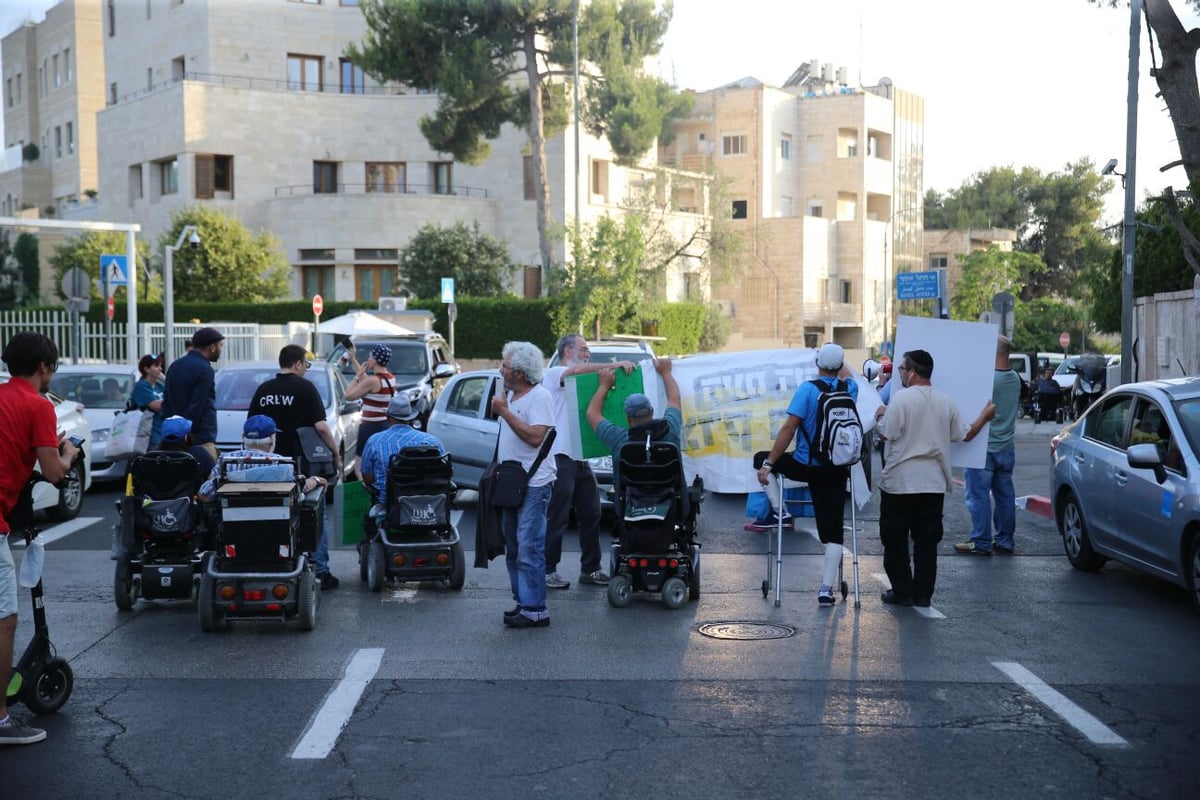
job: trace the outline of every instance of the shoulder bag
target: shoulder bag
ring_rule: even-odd
[[[556,435],[555,429],[551,427],[547,432],[541,444],[537,457],[527,472],[519,461],[509,460],[494,464],[488,471],[485,479],[488,485],[488,494],[491,506],[495,508],[516,509],[522,505],[526,496],[530,477],[535,474],[543,461],[547,457]]]

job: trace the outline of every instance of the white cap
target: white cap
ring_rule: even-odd
[[[841,346],[833,343],[827,343],[820,348],[816,361],[818,368],[826,370],[840,370],[844,362],[844,351]]]

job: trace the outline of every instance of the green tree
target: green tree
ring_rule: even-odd
[[[427,225],[421,228],[399,254],[400,277],[403,284],[415,297],[430,298],[440,296],[440,279],[446,277],[454,278],[456,295],[479,297],[499,297],[505,294],[504,281],[515,270],[505,243],[482,231],[477,220],[471,228],[461,221],[449,227]]]
[[[55,275],[54,297],[61,302],[66,299],[61,290],[62,277],[65,272],[76,267],[86,271],[91,278],[89,296],[92,302],[103,302],[101,291],[94,282],[100,277],[100,259],[103,254],[126,254],[126,234],[118,231],[95,231],[68,238],[49,260]],[[157,281],[142,280],[148,274],[140,270],[137,276],[140,300],[157,302],[161,300],[161,284]],[[136,239],[135,252],[139,264],[149,264],[150,245],[146,240]],[[119,299],[124,296],[125,289],[118,289],[115,296]]]
[[[1060,333],[1064,331],[1071,333],[1074,342],[1078,333],[1088,326],[1083,307],[1052,298],[1038,298],[1026,303],[1019,303],[1015,321],[1015,330],[1012,339],[1015,349],[1030,352],[1048,351],[1052,352],[1061,351],[1058,341]]]
[[[485,159],[505,122],[527,130],[533,159],[538,234],[543,268],[550,270],[552,259],[545,140],[563,129],[568,121],[567,73],[560,65],[572,63],[575,0],[363,0],[361,7],[368,27],[364,42],[347,47],[347,57],[378,80],[402,82],[416,89],[437,92],[441,98],[436,114],[421,121],[421,131],[435,150],[451,153],[457,160],[476,165]],[[599,0],[588,7],[580,26],[581,58],[594,57],[590,80],[599,86],[597,105],[589,105],[588,127],[606,132],[617,158],[627,162],[642,155],[668,123],[667,114],[678,111],[681,103],[656,80],[641,73],[644,58],[658,53],[671,10],[670,4],[659,14],[649,0]],[[627,50],[617,53],[617,33]],[[613,71],[613,80],[605,84],[605,68]]]
[[[646,284],[656,281],[659,273],[642,268],[646,245],[641,218],[635,214],[628,214],[619,220],[607,215],[581,230],[579,238],[572,237],[573,261],[569,270],[554,270],[551,279],[551,291],[564,300],[555,310],[555,330],[565,332],[588,326],[593,337],[599,339],[602,333],[639,333],[640,313],[647,299]]]
[[[1020,281],[1024,275],[1036,274],[1046,268],[1038,255],[1014,251],[1004,251],[994,246],[962,256],[962,275],[955,284],[954,295],[950,302],[952,319],[977,321],[982,313],[992,308],[992,298],[998,293],[1007,291],[1017,296]],[[1019,317],[1020,311],[1014,310]]]
[[[173,254],[173,283],[176,302],[217,302],[237,300],[256,302],[282,299],[290,296],[290,270],[278,239],[267,231],[252,233],[233,217],[201,205],[171,212],[171,227],[160,236],[156,250],[161,253],[166,245],[173,245],[186,224],[197,228],[201,241],[199,248],[183,247]]]

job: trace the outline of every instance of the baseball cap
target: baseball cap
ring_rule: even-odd
[[[401,394],[393,396],[389,403],[386,412],[386,416],[403,421],[409,421],[416,418],[420,413],[420,409],[423,404],[420,400],[416,406],[411,402],[407,396]]]
[[[645,394],[636,393],[627,397],[624,402],[624,409],[627,416],[633,418],[644,416],[648,416],[653,414],[653,407],[650,400]]]
[[[384,345],[375,345],[371,351],[371,356],[379,366],[388,366],[392,353],[391,349]]]
[[[818,368],[826,370],[838,370],[843,366],[844,358],[844,351],[841,346],[833,343],[827,343],[820,348],[816,361]]]
[[[193,347],[200,348],[206,347],[224,339],[224,335],[215,328],[211,327],[203,327],[196,330],[192,338]]]
[[[277,430],[275,423],[271,418],[264,415],[254,415],[248,417],[243,427],[243,438],[249,440],[259,440],[266,439],[276,434]]]
[[[179,442],[184,440],[190,432],[192,425],[191,421],[179,415],[174,415],[164,420],[161,427],[161,441],[166,442]]]

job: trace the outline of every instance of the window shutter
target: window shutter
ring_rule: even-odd
[[[196,190],[195,195],[197,199],[212,199],[214,195],[214,159],[212,155],[195,155],[195,174]]]

